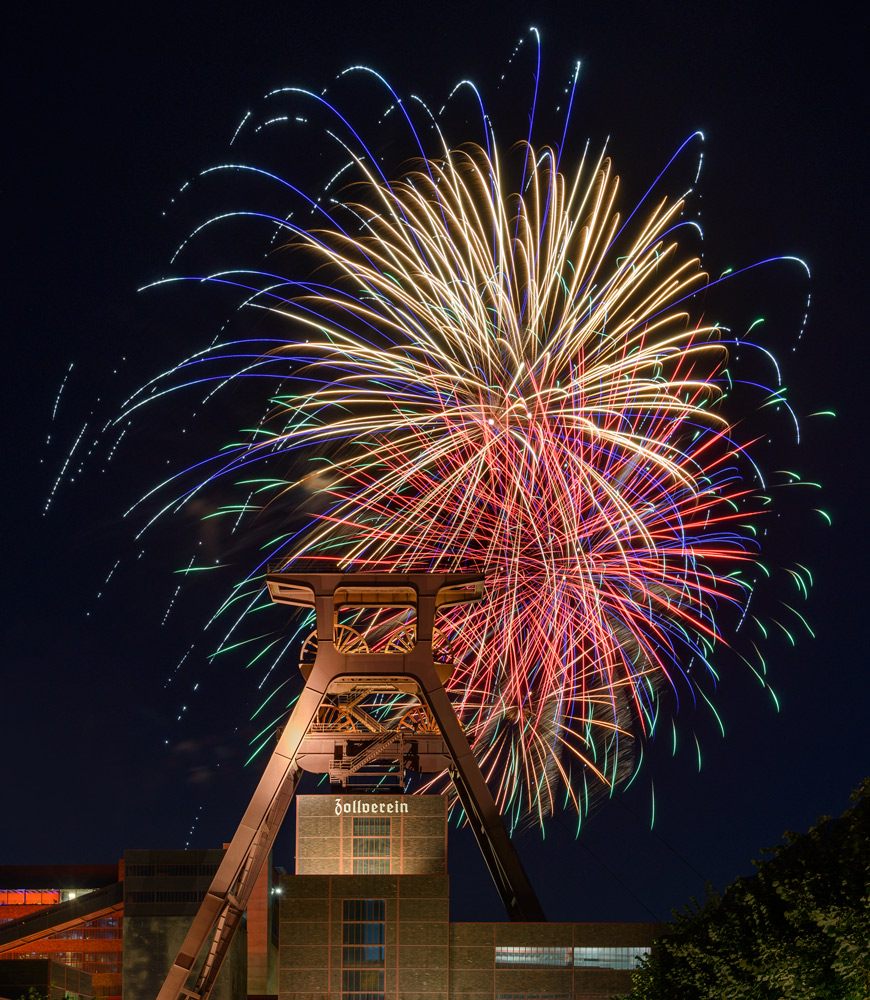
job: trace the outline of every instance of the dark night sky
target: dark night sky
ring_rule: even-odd
[[[788,829],[805,830],[819,814],[841,812],[868,767],[866,622],[865,401],[858,393],[868,359],[863,325],[865,148],[860,135],[864,22],[852,22],[848,5],[828,4],[820,21],[788,4],[546,4],[441,2],[436,19],[419,3],[333,3],[149,4],[122,15],[96,5],[36,6],[12,24],[5,191],[7,232],[5,612],[0,700],[3,714],[0,864],[109,862],[134,847],[212,846],[230,838],[258,775],[259,765],[244,769],[254,682],[238,662],[209,668],[194,655],[167,691],[163,683],[188,644],[197,640],[212,594],[183,605],[164,630],[159,625],[172,584],[173,544],[189,547],[191,524],[180,524],[132,568],[127,557],[103,599],[95,597],[116,557],[131,550],[121,515],[128,501],[188,453],[165,427],[144,431],[105,476],[93,464],[59,491],[46,517],[42,511],[67,449],[84,420],[151,374],[211,340],[222,310],[200,292],[137,295],[136,287],[168,272],[168,256],[199,217],[163,212],[182,181],[223,157],[240,115],[274,85],[297,84],[318,90],[350,63],[372,64],[398,87],[439,101],[460,78],[470,76],[489,96],[518,38],[534,22],[544,37],[544,100],[564,83],[575,57],[585,61],[573,132],[598,144],[612,134],[618,170],[632,191],[651,178],[685,137],[697,127],[706,133],[702,201],[708,259],[723,268],[783,252],[809,260],[813,301],[806,334],[792,352],[808,285],[797,269],[778,269],[734,294],[772,311],[767,343],[781,359],[797,413],[834,409],[837,420],[804,420],[805,441],[786,460],[825,489],[794,502],[773,556],[809,565],[817,582],[805,611],[818,636],[766,646],[780,713],[737,661],[724,657],[717,703],[728,733],[723,741],[710,714],[683,712],[681,728],[699,733],[705,760],[699,775],[688,735],[672,760],[669,733],[650,749],[648,767],[630,792],[606,803],[585,822],[579,841],[560,825],[520,838],[519,848],[551,919],[665,920],[672,908],[751,870],[750,861]],[[452,834],[455,919],[501,918],[498,900],[467,833]],[[288,151],[283,173],[317,180],[316,164],[300,149]],[[802,505],[831,511],[832,529],[796,512]],[[54,424],[50,412],[69,363],[75,363]],[[275,860],[291,865],[290,833],[284,832]],[[650,833],[650,779],[655,785],[656,821]],[[510,99],[504,91],[492,98],[497,113]],[[183,724],[174,721],[181,703],[190,703]]]

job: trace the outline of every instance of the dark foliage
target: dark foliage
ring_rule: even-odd
[[[853,795],[851,807],[838,819],[823,817],[805,834],[786,833],[783,844],[767,851],[755,875],[735,881],[721,896],[711,890],[704,905],[695,904],[678,913],[645,966],[634,978],[630,1000],[823,1000],[866,1000],[870,995],[870,779],[866,779]]]

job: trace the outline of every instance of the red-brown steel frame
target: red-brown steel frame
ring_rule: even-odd
[[[156,1000],[207,1000],[262,867],[274,843],[301,776],[295,757],[329,689],[337,683],[391,682],[419,692],[436,721],[452,762],[451,778],[511,921],[542,921],[546,919],[443,686],[452,665],[437,663],[433,657],[434,620],[438,608],[481,598],[483,576],[466,574],[301,574],[284,572],[268,574],[267,581],[273,601],[315,609],[318,645],[316,657],[302,693],[278,741],[250,803],[160,991]],[[396,653],[342,653],[334,644],[335,613],[343,607],[388,607],[405,606],[416,608],[416,642],[409,651]],[[187,985],[198,956],[208,947],[194,986]]]

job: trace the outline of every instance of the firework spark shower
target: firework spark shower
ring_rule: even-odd
[[[324,138],[344,159],[318,197],[308,197],[274,172],[235,162],[205,170],[267,180],[299,200],[294,214],[239,211],[208,220],[186,241],[173,263],[183,277],[238,289],[243,315],[265,315],[268,337],[226,337],[133,395],[119,422],[147,412],[168,390],[202,384],[211,407],[243,380],[265,386],[252,432],[155,488],[139,509],[164,498],[147,523],[199,500],[215,483],[232,484],[240,495],[208,515],[271,528],[270,540],[215,617],[230,648],[254,611],[262,608],[262,572],[269,559],[382,570],[481,570],[487,574],[487,601],[471,611],[455,612],[440,625],[458,662],[450,693],[501,807],[515,825],[570,805],[581,818],[595,794],[612,790],[637,772],[640,745],[676,701],[705,701],[716,678],[715,655],[748,615],[760,552],[756,539],[775,486],[759,468],[730,403],[733,386],[748,378],[733,368],[734,335],[701,307],[711,283],[692,247],[700,241],[687,196],[668,194],[665,169],[638,205],[623,205],[615,165],[590,147],[573,163],[563,156],[578,73],[569,84],[562,133],[538,143],[533,119],[527,135],[497,135],[482,106],[472,133],[448,134],[447,113],[433,114],[419,99],[401,99],[373,71],[358,66],[346,73],[381,87],[388,118],[405,124],[410,156],[389,175],[340,109],[320,95],[294,88],[268,94],[262,119],[246,115],[232,140],[238,145],[249,131],[322,117]],[[273,233],[266,266],[189,275],[182,271],[187,255],[219,225],[253,216]],[[254,659],[278,687],[294,672],[290,653],[296,633],[261,636]],[[774,363],[741,338],[750,365],[764,366],[771,389],[757,388],[754,406],[786,410]],[[673,159],[697,156],[702,136],[689,137]],[[465,82],[450,98],[479,97]],[[766,684],[761,658],[746,662]]]

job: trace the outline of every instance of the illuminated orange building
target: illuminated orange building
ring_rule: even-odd
[[[94,1000],[121,1000],[122,994],[133,999],[152,996],[151,979],[161,980],[180,940],[197,908],[225,852],[216,849],[200,851],[126,851],[124,860],[114,865],[70,866],[0,866],[0,960],[47,959],[90,975]],[[251,898],[244,930],[229,957],[213,998],[274,995],[278,988],[272,979],[277,975],[277,909],[272,898],[275,874],[267,864]]]
[[[21,946],[0,952],[0,959],[48,959],[91,974],[94,997],[121,1000],[123,907],[121,890],[124,874],[124,862],[120,861],[115,865],[66,866],[0,866],[0,934],[6,924],[14,922],[23,942]],[[43,934],[45,925],[55,921],[58,929],[47,935]],[[115,892],[97,892],[118,886]]]

